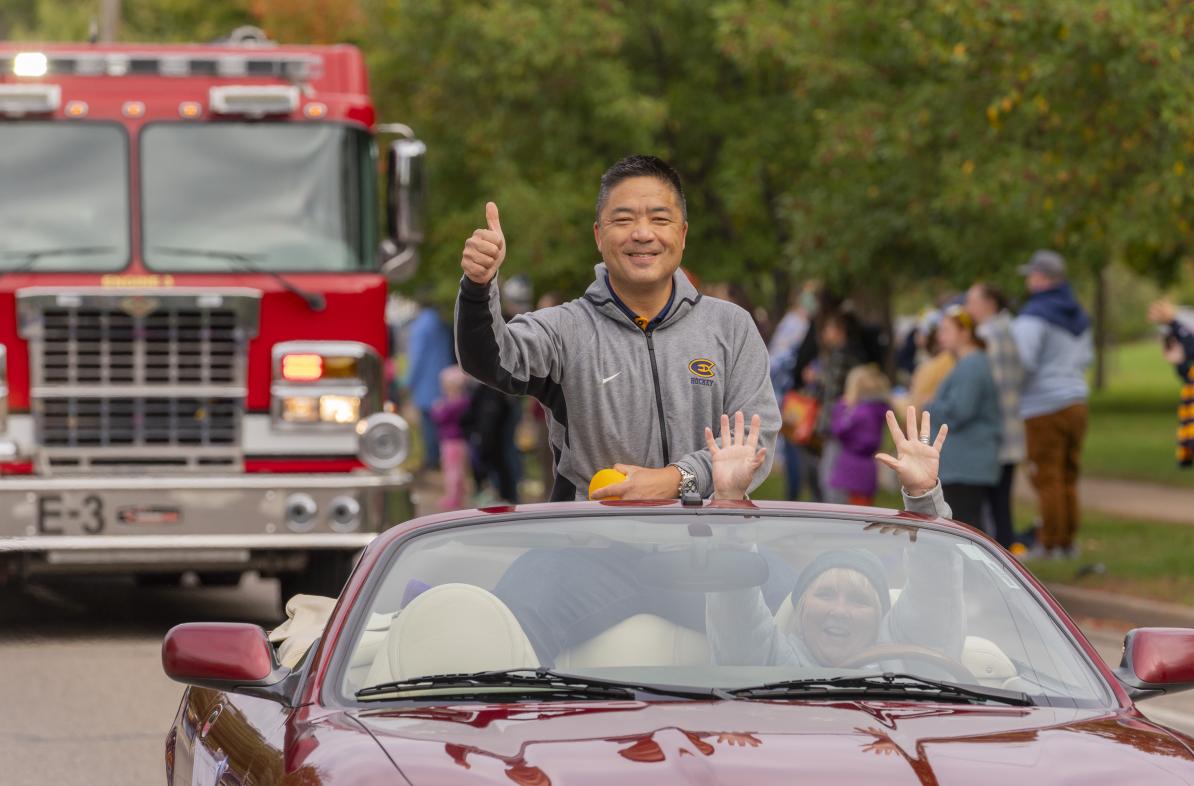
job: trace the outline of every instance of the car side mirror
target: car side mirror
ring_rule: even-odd
[[[173,627],[165,636],[162,646],[162,664],[166,675],[177,682],[233,693],[255,696],[289,704],[293,691],[293,672],[278,664],[273,647],[261,627],[245,623],[185,623]]]
[[[424,238],[425,188],[425,166],[426,144],[417,139],[405,138],[393,141],[389,147],[386,160],[387,180],[386,202],[388,235],[380,250],[382,273],[392,281],[399,282],[410,278],[417,267],[417,250]]]
[[[1133,699],[1143,699],[1158,695],[1173,693],[1194,688],[1194,629],[1182,628],[1140,628],[1129,631],[1125,638],[1123,655],[1120,666],[1115,671],[1117,678],[1131,690]]]

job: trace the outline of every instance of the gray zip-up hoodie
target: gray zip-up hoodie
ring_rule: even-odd
[[[748,312],[731,303],[700,295],[681,271],[674,272],[672,296],[663,310],[642,329],[609,285],[605,264],[596,265],[595,280],[580,300],[502,320],[496,280],[482,287],[464,276],[456,306],[456,347],[461,367],[475,378],[506,393],[532,395],[544,405],[558,476],[550,498],[556,502],[586,497],[589,480],[597,470],[622,463],[658,468],[674,462],[693,472],[701,496],[712,496],[711,458],[704,442],[704,427],[711,426],[717,434],[722,413],[760,414],[761,444],[769,450],[751,485],[752,491],[770,472],[781,417],[770,381],[767,350]]]

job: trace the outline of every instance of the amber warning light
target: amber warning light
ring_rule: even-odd
[[[281,375],[284,380],[295,382],[320,380],[323,373],[323,358],[320,354],[308,353],[301,354],[288,354],[283,356],[281,362]]]

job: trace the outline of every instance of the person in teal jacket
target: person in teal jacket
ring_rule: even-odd
[[[938,331],[938,340],[944,350],[956,355],[957,363],[925,408],[936,422],[948,424],[950,436],[942,451],[940,478],[946,501],[952,509],[956,519],[982,529],[984,501],[998,483],[1000,476],[999,450],[1001,442],[1002,422],[999,395],[981,339],[976,336],[974,319],[959,305],[947,310]]]

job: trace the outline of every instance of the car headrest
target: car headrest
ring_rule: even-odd
[[[496,596],[481,587],[459,583],[447,583],[426,590],[409,603],[394,619],[389,635],[388,658],[392,677],[399,680],[434,674],[461,673],[538,666],[538,661],[531,644],[514,615]]]

